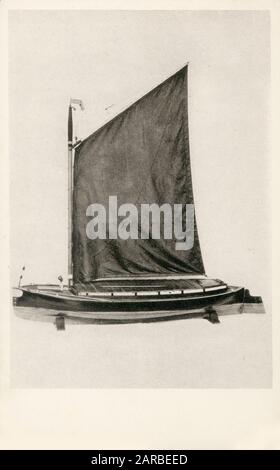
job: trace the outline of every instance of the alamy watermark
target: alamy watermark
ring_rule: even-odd
[[[87,208],[86,215],[92,219],[87,223],[86,230],[87,237],[92,240],[99,239],[119,239],[123,240],[134,239],[153,239],[158,240],[162,238],[167,240],[176,239],[175,246],[176,250],[189,250],[193,247],[194,241],[194,204],[173,204],[165,203],[160,206],[157,204],[140,204],[140,210],[133,204],[129,203],[118,205],[117,196],[110,196],[108,203],[108,211],[103,204],[90,204]]]

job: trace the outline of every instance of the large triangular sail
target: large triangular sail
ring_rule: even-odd
[[[93,204],[101,204],[108,212],[110,198],[115,197],[119,206],[123,204],[133,204],[138,210],[144,204],[156,204],[160,206],[167,203],[171,205],[182,204],[193,204],[193,195],[189,148],[187,89],[187,65],[158,86],[83,141],[75,151],[73,202],[73,283],[85,283],[101,278],[156,275],[161,276],[189,274],[204,274],[204,270],[195,218],[194,222],[194,240],[191,249],[181,251],[176,249],[176,238],[153,239],[150,233],[145,238],[141,238],[140,229],[137,237],[125,239],[110,237],[109,216],[106,220],[105,237],[93,239],[88,236],[87,227],[91,219],[88,208]]]

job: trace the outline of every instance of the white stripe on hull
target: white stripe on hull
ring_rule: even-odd
[[[219,285],[221,286],[209,287],[205,287],[205,292],[214,291],[220,290],[227,289],[227,285]]]
[[[227,285],[225,284],[223,285],[210,287],[191,289],[185,289],[161,290],[155,291],[157,290],[149,291],[123,291],[113,292],[115,291],[107,292],[96,292],[80,291],[77,296],[102,297],[125,297],[148,296],[158,296],[171,295],[192,294],[201,293],[205,292],[218,291],[227,289]]]

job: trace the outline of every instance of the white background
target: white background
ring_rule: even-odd
[[[191,156],[197,217],[203,256],[207,274],[235,285],[243,285],[256,295],[262,295],[268,315],[223,318],[220,326],[213,326],[201,320],[160,324],[120,326],[73,326],[58,334],[52,324],[23,321],[12,314],[12,385],[20,387],[223,387],[271,387],[271,329],[270,324],[271,302],[269,193],[270,189],[269,143],[269,14],[265,12],[243,11],[216,12],[128,11],[12,11],[9,16],[9,75],[10,123],[12,284],[16,286],[22,265],[26,266],[25,282],[56,282],[59,273],[66,277],[67,257],[67,108],[70,96],[83,99],[86,109],[83,115],[77,112],[74,119],[79,120],[78,137],[85,137],[126,105],[149,90],[189,61],[189,109]]]

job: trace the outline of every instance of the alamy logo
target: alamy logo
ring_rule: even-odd
[[[108,213],[102,204],[90,204],[86,211],[86,215],[91,218],[86,227],[86,233],[88,238],[92,240],[99,239],[119,239],[123,240],[134,239],[172,239],[176,240],[175,246],[176,250],[189,250],[193,247],[194,241],[194,204],[172,204],[165,203],[160,206],[157,204],[140,204],[140,212],[134,204],[122,204],[118,206],[117,196],[109,196]]]

